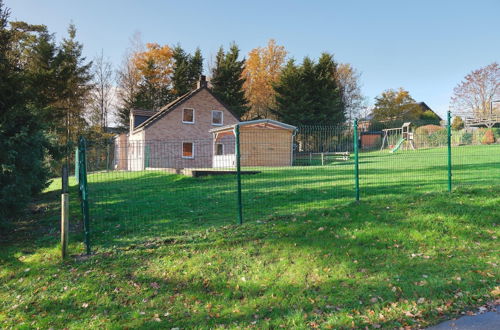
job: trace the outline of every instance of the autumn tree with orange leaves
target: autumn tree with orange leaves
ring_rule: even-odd
[[[138,99],[137,106],[146,109],[152,109],[157,110],[172,100],[173,96],[171,92],[172,86],[172,75],[174,66],[173,53],[172,49],[167,45],[161,46],[155,43],[147,43],[145,51],[134,54],[132,61],[140,76]]]
[[[248,57],[245,63],[245,68],[242,75],[246,78],[243,87],[245,96],[249,103],[250,111],[245,115],[245,119],[271,118],[273,116],[270,110],[275,104],[275,92],[272,85],[278,81],[284,64],[287,53],[284,47],[276,44],[275,40],[270,39],[266,47],[261,47],[255,48],[249,52]]]

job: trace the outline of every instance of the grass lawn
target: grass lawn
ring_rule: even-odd
[[[64,262],[60,262],[58,247],[58,181],[54,182],[21,219],[22,226],[0,245],[0,327],[5,328],[132,328],[201,328],[228,327],[283,328],[423,327],[455,314],[500,298],[499,282],[500,146],[454,147],[454,177],[456,188],[451,195],[446,192],[446,149],[405,151],[392,154],[377,152],[362,154],[360,166],[362,201],[355,204],[351,161],[331,165],[264,170],[260,174],[243,176],[244,225],[236,225],[236,187],[234,176],[190,178],[156,172],[123,172],[89,174],[91,201],[93,256],[84,258],[78,222],[78,203],[73,189],[71,250],[77,255]]]

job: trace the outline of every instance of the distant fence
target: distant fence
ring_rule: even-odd
[[[500,184],[500,136],[496,136],[493,143],[485,138],[486,130],[464,130],[452,132],[448,127],[430,127],[412,130],[408,136],[396,129],[384,136],[384,132],[359,132],[356,126],[312,126],[287,129],[246,128],[242,126],[216,134],[210,139],[154,141],[132,141],[116,139],[109,141],[84,141],[80,142],[78,169],[80,196],[84,196],[88,205],[86,211],[82,201],[87,245],[89,250],[92,241],[93,250],[154,240],[178,240],[187,232],[202,232],[214,226],[231,225],[251,221],[265,221],[325,211],[339,204],[367,198],[411,196],[420,193],[443,191],[462,185],[483,185]],[[379,137],[367,139],[370,133]]]

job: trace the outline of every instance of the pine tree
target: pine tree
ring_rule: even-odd
[[[245,97],[243,87],[245,80],[242,75],[244,68],[245,59],[241,60],[238,60],[239,54],[239,49],[236,44],[232,44],[228,52],[226,54],[221,46],[217,54],[215,66],[212,71],[211,83],[212,85],[212,92],[219,98],[239,117],[243,116],[249,109],[247,105],[248,103]]]
[[[46,185],[48,178],[49,172],[44,159],[48,145],[48,142],[43,131],[43,122],[41,117],[34,107],[31,95],[25,87],[29,82],[29,77],[19,61],[17,50],[22,46],[17,42],[15,35],[16,31],[7,28],[9,11],[4,8],[2,0],[0,0],[0,162],[1,166],[0,173],[0,225],[5,221],[6,217],[14,213],[26,204],[33,195],[41,191]]]
[[[57,120],[52,123],[52,128],[57,132],[59,136],[65,136],[64,141],[68,143],[76,141],[79,135],[82,135],[87,125],[84,116],[86,104],[92,87],[91,82],[92,77],[91,72],[92,62],[86,62],[86,58],[82,56],[83,45],[76,40],[76,30],[75,26],[71,24],[68,29],[68,38],[64,38],[56,56],[55,61],[57,73],[57,100],[54,105],[56,109],[56,116]]]
[[[52,123],[59,121],[59,116],[64,117],[64,113],[58,113],[54,106],[58,98],[57,91],[58,79],[55,58],[57,51],[57,47],[55,43],[53,35],[49,34],[48,32],[44,31],[37,37],[35,42],[30,47],[29,57],[25,63],[25,72],[28,77],[26,86],[33,100],[34,107],[41,112],[41,116],[48,129]]]
[[[193,56],[185,52],[179,44],[173,49],[174,67],[172,76],[173,92],[177,98],[178,97],[192,90],[196,87],[196,83],[202,73],[203,65],[203,60],[200,49],[197,48]]]
[[[323,53],[320,57],[317,65],[315,65],[314,70],[316,79],[312,82],[313,90],[310,90],[310,94],[316,96],[316,102],[314,102],[315,119],[321,124],[326,124],[330,125],[343,123],[345,120],[345,109],[340,89],[335,76],[336,65],[331,54]]]
[[[193,89],[196,85],[196,84],[203,72],[203,57],[200,49],[198,48],[197,48],[192,56],[191,55],[189,70],[189,77],[190,85]]]
[[[172,78],[173,92],[177,97],[182,95],[188,92],[190,88],[187,78],[189,74],[189,56],[179,44],[173,50],[174,68]]]
[[[305,82],[302,78],[304,69],[296,65],[294,60],[290,59],[287,63],[282,72],[279,80],[273,87],[276,94],[276,108],[271,112],[281,121],[291,124],[305,124],[307,120],[307,114],[306,110],[311,105],[307,99],[308,95],[305,91]],[[307,58],[304,62],[308,64]]]
[[[323,53],[317,64],[306,56],[300,66],[297,66],[293,60],[289,61],[283,70],[279,80],[274,86],[276,94],[276,107],[273,112],[279,120],[294,125],[333,125],[345,122],[345,109],[339,87],[335,77],[336,65],[331,54]]]

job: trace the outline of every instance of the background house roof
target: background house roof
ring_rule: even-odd
[[[437,116],[437,117],[440,121],[443,120],[439,114],[438,114],[434,111],[424,102],[418,102],[415,104],[419,105],[422,110],[422,112],[429,111],[430,111]],[[360,118],[359,121],[370,121],[374,119],[374,115],[371,111],[368,115],[363,118]],[[402,117],[412,110],[406,110],[408,111],[401,113],[397,118],[393,118],[390,120],[397,119]]]

